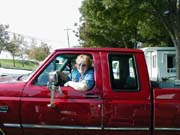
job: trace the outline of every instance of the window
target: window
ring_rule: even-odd
[[[137,75],[136,71],[134,58],[133,55],[121,54],[110,54],[109,56],[109,60],[110,76],[111,86],[114,91],[132,90],[138,90]]]
[[[171,54],[172,55],[167,55],[167,71],[168,73],[172,73],[176,72],[176,68],[175,55]]]
[[[155,55],[153,55],[152,60],[153,64],[153,68],[154,68],[158,67],[156,66],[157,60],[157,56]]]
[[[73,67],[75,64],[75,60],[77,56],[78,55],[60,55],[58,56],[50,62],[50,63],[37,78],[35,84],[35,85],[46,86],[49,80],[49,72],[54,71],[61,71],[65,73],[66,74],[72,73],[71,72],[71,71]],[[64,85],[62,84],[66,82],[62,82],[62,80],[61,79],[60,85]]]
[[[76,57],[77,59],[78,54],[66,54],[62,55],[59,55],[54,58],[50,63],[50,64],[46,66],[46,67],[40,74],[37,78],[35,82],[35,85],[43,86],[47,86],[47,84],[49,80],[49,72],[55,71],[59,71],[62,72],[68,76],[72,71],[75,67],[76,61]],[[61,86],[64,86],[65,81],[61,79],[59,81],[58,79],[60,87]],[[90,56],[92,62],[92,56]]]

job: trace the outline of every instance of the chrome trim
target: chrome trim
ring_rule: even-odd
[[[107,130],[123,130],[121,131],[128,130],[132,130],[130,131],[135,130],[147,131],[151,129],[147,128],[132,128],[126,127],[120,128],[116,127],[118,128],[107,127],[109,128],[97,127],[92,127],[88,126],[90,127],[84,126],[66,126],[50,125],[45,125],[29,124],[23,124],[22,126],[25,128],[39,128],[54,129],[71,129],[76,130],[74,129],[79,130],[104,130],[102,129]]]
[[[155,128],[155,130],[164,131],[180,131],[180,128],[167,128],[163,127],[161,128]]]
[[[94,127],[80,126],[65,126],[51,125],[44,125],[30,124],[23,124],[23,126],[22,124],[23,128],[39,128],[54,129],[69,129],[78,130],[76,129],[81,130],[102,130],[102,128],[100,127]]]
[[[2,133],[2,135],[6,135],[5,134],[1,128],[0,129],[0,133]]]
[[[8,127],[17,128],[21,128],[21,125],[19,124],[8,123],[4,123],[3,126]]]
[[[104,103],[102,103],[101,106],[101,129],[103,129],[104,117]]]
[[[135,128],[127,127],[116,127],[118,128],[110,127],[98,127],[82,126],[66,126],[50,125],[46,125],[30,124],[22,124],[23,127],[26,128],[42,128],[46,129],[44,128],[51,129],[64,129],[85,130],[112,130],[127,131],[139,130],[140,131],[147,131],[151,129],[147,127],[139,127]],[[180,131],[180,128],[169,128],[164,127],[160,128],[155,128],[156,131]],[[21,128],[21,125],[20,124],[6,123],[4,123],[3,126],[6,127],[17,128]],[[0,132],[2,132],[3,134],[4,135],[4,132],[3,132],[1,128],[0,127]]]
[[[9,107],[5,105],[6,106],[0,106],[0,112],[5,113],[7,113],[9,109]]]
[[[116,128],[112,127],[108,127],[102,128],[104,127],[99,127],[83,126],[67,126],[51,125],[46,125],[30,124],[22,124],[22,127],[25,128],[36,128],[51,129],[65,129],[80,130],[112,130],[127,131],[127,130],[131,131],[135,130],[142,131],[147,131],[151,129],[147,127],[146,129],[146,127],[138,128],[140,127],[135,128],[125,127],[118,127]],[[19,124],[4,123],[3,125],[6,127],[21,128],[21,125]],[[159,130],[165,130],[165,129],[167,130],[168,128],[158,128],[160,129],[156,128]],[[180,130],[179,128],[178,132]],[[173,129],[172,127],[171,129]]]
[[[136,130],[141,131],[148,131],[151,129],[147,127],[138,128],[140,127],[131,128],[129,127],[116,127],[118,128],[110,127],[105,127],[104,130],[113,130],[126,131],[132,131]]]

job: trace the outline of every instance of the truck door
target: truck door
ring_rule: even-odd
[[[104,115],[103,123],[104,135],[112,134],[115,135],[140,135],[138,134],[148,135],[150,134],[151,122],[151,111],[150,90],[147,69],[143,58],[143,54],[139,53],[135,54],[129,53],[125,53],[102,53],[102,67],[104,67],[102,72],[108,74],[103,74],[103,81],[103,89],[104,93],[103,97],[104,101],[103,108]]]
[[[20,97],[22,90],[22,88],[23,84],[16,85],[15,83],[3,84],[2,82],[0,92],[0,135],[14,135],[15,133],[19,135],[22,135],[22,129],[20,123],[20,116],[19,118],[20,110]],[[16,86],[16,88],[13,87]]]
[[[50,92],[47,87],[48,77],[48,73],[51,71],[60,69],[65,73],[69,73],[73,67],[73,62],[75,59],[78,54],[72,54],[72,51],[66,54],[55,54],[38,70],[36,75],[31,78],[24,91],[21,100],[21,112],[22,126],[24,130],[24,135],[51,135],[49,134],[56,135],[73,135],[77,134],[80,135],[84,134],[89,135],[87,134],[92,134],[96,135],[101,133],[101,115],[102,111],[101,90],[101,78],[97,78],[95,75],[95,83],[94,87],[90,90],[85,92],[81,92],[73,89],[73,88],[61,86],[63,94],[60,95],[57,91],[55,94],[55,98],[54,100],[55,106],[51,107],[46,106],[50,103]],[[94,72],[101,73],[100,68],[98,68],[99,56],[95,53],[91,55],[92,61],[98,64],[94,64]],[[55,64],[58,67],[54,68],[54,61],[59,61],[60,65]],[[85,52],[79,52],[80,55]],[[74,59],[70,61],[69,58]]]

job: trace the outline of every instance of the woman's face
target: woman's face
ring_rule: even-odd
[[[88,64],[86,60],[81,59],[79,60],[78,60],[77,64],[77,68],[79,72],[79,73],[83,74],[87,71],[88,67]]]

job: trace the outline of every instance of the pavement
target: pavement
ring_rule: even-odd
[[[16,69],[12,69],[0,68],[0,76],[11,75],[16,75],[14,76],[19,75],[27,74],[33,71],[28,70]]]

